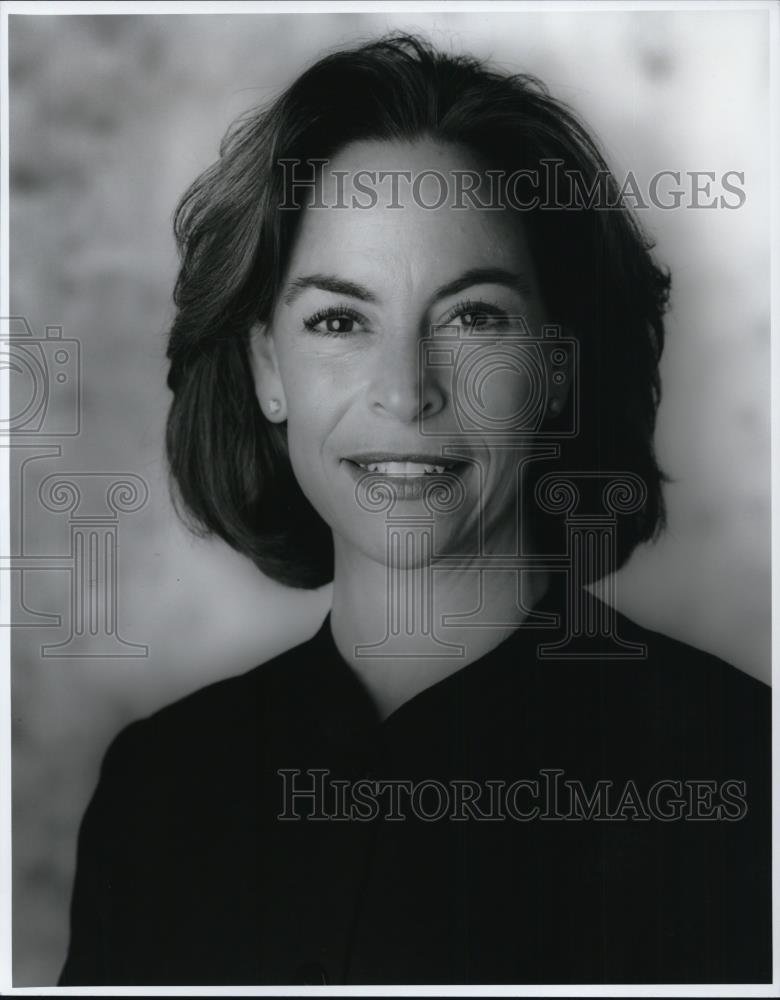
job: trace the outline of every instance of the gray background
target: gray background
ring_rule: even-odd
[[[13,634],[14,984],[52,984],[63,961],[77,824],[93,788],[104,746],[121,725],[220,677],[246,670],[312,633],[329,607],[329,587],[307,595],[274,585],[223,544],[192,539],[175,521],[167,498],[162,463],[162,431],[166,408],[164,349],[176,263],[170,217],[183,188],[215,157],[220,137],[236,113],[276,93],[323,49],[395,27],[418,29],[445,46],[491,56],[501,67],[537,73],[591,123],[618,175],[630,169],[647,182],[656,170],[744,170],[747,201],[740,210],[651,210],[639,213],[676,281],[663,372],[665,391],[658,436],[659,458],[676,482],[667,490],[671,527],[660,544],[640,551],[619,577],[617,605],[643,623],[703,647],[768,681],[770,660],[769,482],[768,13],[759,11],[573,13],[308,14],[10,17],[12,308],[41,336],[48,323],[81,342],[81,433],[61,441],[58,456],[30,449],[12,451],[18,471],[12,501],[14,551],[49,557],[68,553],[68,517],[42,509],[36,489],[45,475],[60,471],[135,473],[147,482],[151,496],[141,511],[122,517],[118,531],[119,631],[125,640],[149,645],[147,658],[43,658],[40,646],[67,638],[70,577],[58,568],[13,574],[16,600],[29,610],[63,615],[61,627],[18,627]],[[52,413],[65,412],[77,401],[69,390],[51,394]]]

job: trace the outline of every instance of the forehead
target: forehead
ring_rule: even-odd
[[[347,146],[326,165],[319,190],[324,207],[304,210],[289,269],[290,274],[306,271],[345,268],[353,275],[389,284],[400,281],[418,285],[447,280],[459,269],[496,266],[528,272],[530,260],[520,215],[509,210],[480,208],[466,203],[466,207],[452,208],[465,172],[483,177],[477,159],[459,147],[427,139],[414,142],[359,142]],[[487,185],[481,189],[482,202],[486,201]]]

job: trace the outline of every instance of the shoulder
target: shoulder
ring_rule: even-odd
[[[252,760],[269,726],[279,724],[287,709],[285,701],[293,702],[316,660],[316,636],[294,646],[246,672],[214,682],[124,727],[108,746],[101,768],[101,782],[145,781],[161,786],[166,776],[192,775],[194,781],[225,773],[226,762]]]
[[[702,649],[658,631],[642,626],[623,613],[615,612],[615,618],[618,635],[623,639],[646,648],[646,656],[637,662],[644,662],[659,681],[667,685],[686,687],[695,687],[700,691],[716,690],[729,692],[749,702],[763,703],[768,706],[770,698],[770,689],[769,685],[745,672],[718,656]]]
[[[617,694],[631,691],[635,699],[636,718],[643,717],[651,722],[659,740],[666,740],[669,747],[684,749],[689,759],[721,763],[724,768],[738,765],[767,774],[771,757],[771,690],[768,684],[750,675],[718,656],[660,632],[643,627],[626,615],[618,613],[615,620],[618,634],[622,639],[645,647],[646,655],[634,662],[622,661],[611,675]]]

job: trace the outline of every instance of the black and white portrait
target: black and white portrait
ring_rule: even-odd
[[[203,7],[4,4],[8,278],[0,283],[10,549],[3,553],[11,829],[8,863],[14,987],[424,987],[641,988],[772,983],[771,730],[772,184],[771,35],[777,33],[777,6],[432,5],[415,11],[387,3],[348,10],[255,4],[238,13]]]

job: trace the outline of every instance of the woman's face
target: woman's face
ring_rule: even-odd
[[[378,203],[370,208],[350,207],[353,193],[361,204],[368,204],[363,171],[437,171],[454,192],[455,171],[476,170],[476,163],[463,150],[431,141],[411,143],[360,142],[346,147],[330,164],[331,177],[343,171],[343,192],[339,200],[326,185],[323,200],[332,207],[305,210],[271,324],[253,333],[258,398],[270,420],[286,420],[290,460],[301,489],[333,531],[337,555],[354,547],[375,560],[387,561],[386,518],[428,513],[421,493],[437,479],[455,477],[462,486],[462,503],[435,518],[435,551],[453,554],[475,553],[478,523],[482,520],[483,551],[512,551],[515,545],[518,461],[527,447],[524,436],[507,436],[506,429],[540,387],[532,385],[524,367],[507,361],[524,323],[536,338],[546,317],[519,216],[504,210],[425,208],[439,198],[440,183],[430,179],[416,188],[402,179],[393,193],[388,182],[377,186]],[[385,484],[397,499],[391,512],[372,510],[357,498],[366,475]],[[465,359],[470,375],[462,380],[456,372]],[[282,408],[272,414],[267,401],[279,398]],[[545,384],[541,393],[561,392]],[[461,459],[455,466],[447,456],[455,454]]]

